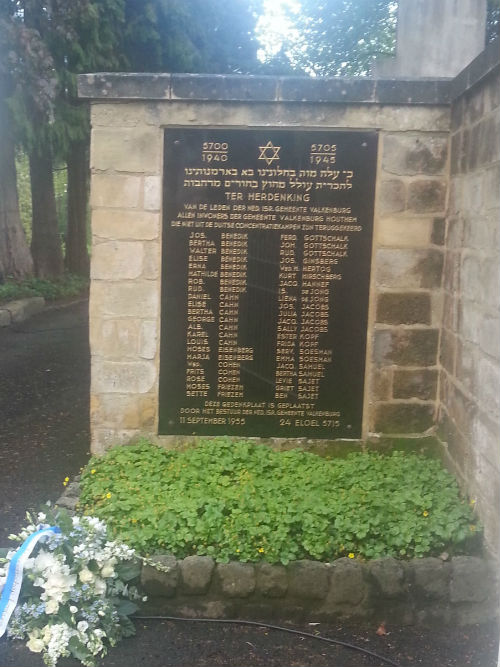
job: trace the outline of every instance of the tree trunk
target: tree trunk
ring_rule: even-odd
[[[72,273],[84,276],[89,276],[89,258],[87,248],[87,207],[88,175],[89,171],[87,141],[78,141],[71,144],[67,159],[68,187],[68,221],[66,243],[66,252],[65,261],[66,269]]]
[[[60,236],[58,226],[55,197],[51,150],[46,146],[31,152],[29,157],[31,182],[32,202],[32,240],[31,247],[36,276],[41,278],[58,277],[63,273],[63,261]]]
[[[33,275],[33,263],[20,218],[16,177],[15,150],[10,112],[7,106],[5,98],[0,97],[0,283],[8,276],[18,280]]]

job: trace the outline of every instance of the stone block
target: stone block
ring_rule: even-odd
[[[457,336],[448,330],[443,330],[442,332],[440,349],[439,354],[440,363],[452,376],[455,372]]]
[[[159,311],[159,286],[151,281],[141,281],[121,283],[94,280],[91,285],[89,306],[91,321],[96,317],[133,317],[143,319],[156,319]]]
[[[408,187],[408,210],[418,213],[440,212],[444,211],[446,202],[446,192],[447,188],[445,182],[440,180],[417,180],[410,183]]]
[[[449,292],[445,292],[443,300],[443,317],[442,324],[444,328],[453,331],[458,331],[458,301],[454,294]]]
[[[393,382],[393,397],[397,399],[404,399],[417,398],[423,400],[437,400],[437,389],[438,371],[434,369],[424,369],[410,370],[394,369]]]
[[[177,560],[173,556],[165,555],[159,555],[152,558],[154,565],[144,564],[142,568],[141,577],[141,585],[146,594],[157,597],[165,597],[170,598],[175,596],[179,577],[179,569]]]
[[[312,599],[319,600],[325,598],[328,590],[328,567],[323,563],[307,560],[299,560],[293,562],[288,565],[289,584],[288,591],[290,595],[305,599]]]
[[[379,214],[388,214],[403,211],[406,207],[406,188],[404,182],[400,180],[387,180],[382,182],[379,187],[377,199],[377,209]]]
[[[126,210],[126,211],[107,209],[95,209],[92,214],[92,232],[95,237],[102,239],[110,239],[118,241],[123,240],[153,240],[159,238],[160,222],[160,217],[158,213]]]
[[[485,210],[496,209],[500,208],[500,194],[498,184],[500,181],[500,164],[496,164],[487,169],[484,178],[484,192],[483,205]],[[498,220],[498,217],[494,219]]]
[[[102,357],[118,359],[131,358],[136,358],[139,350],[139,338],[140,334],[141,320],[132,318],[126,318],[107,320],[103,320],[96,318],[92,320],[90,328],[90,342],[92,353]]]
[[[122,127],[104,128],[96,127],[92,129],[91,152],[91,169],[104,171],[109,170],[125,172],[145,173],[156,174],[160,173],[160,159],[162,140],[161,128],[142,126],[138,127]]]
[[[383,598],[393,599],[402,597],[407,593],[408,589],[407,583],[405,579],[405,566],[399,561],[390,557],[371,561],[368,565],[368,571],[373,578],[377,589]]]
[[[388,292],[379,294],[377,302],[377,309],[376,320],[378,323],[393,324],[431,324],[431,306],[430,293],[424,292],[419,293],[411,292],[399,293],[401,292]]]
[[[500,153],[500,114],[495,114],[485,118],[473,129],[477,131],[477,142],[475,145],[475,152],[477,155],[477,163],[479,166],[490,165],[498,161]]]
[[[500,364],[484,357],[479,359],[476,369],[475,395],[477,398],[478,403],[482,410],[486,412],[495,419],[500,420]],[[497,344],[500,345],[500,340],[497,340]]]
[[[157,373],[154,363],[147,361],[140,361],[136,362],[128,361],[107,361],[94,357],[92,360],[92,391],[96,393],[116,393],[145,394],[152,390],[156,379]]]
[[[139,353],[142,358],[149,359],[154,359],[157,353],[158,337],[158,323],[155,321],[145,321],[141,324],[139,344]]]
[[[438,217],[433,219],[432,231],[431,236],[431,243],[440,246],[444,245],[445,240],[446,224],[446,218]]]
[[[385,135],[383,145],[382,167],[385,171],[399,175],[433,175],[442,173],[446,166],[448,143],[448,136],[439,134],[423,133],[412,135],[405,133]]]
[[[460,274],[461,290],[465,297],[476,301],[482,293],[482,275],[481,259],[478,255],[469,253],[463,254]]]
[[[482,300],[486,306],[496,310],[500,310],[500,291],[498,287],[500,284],[500,263],[497,256],[491,256],[484,260],[482,264],[481,276],[482,282],[482,292],[479,293],[482,295]],[[479,297],[476,293],[476,299]]]
[[[449,582],[451,565],[438,558],[429,557],[422,559],[413,559],[410,564],[411,572],[413,579],[413,587],[417,597],[427,600],[438,600],[447,601],[449,598]]]
[[[384,401],[389,400],[392,396],[392,370],[383,368],[381,369],[375,367],[372,371],[372,379],[370,393],[374,401]]]
[[[462,131],[459,131],[451,136],[450,155],[450,172],[453,177],[461,173],[463,165],[464,156],[463,155],[464,135]]]
[[[12,301],[2,307],[10,312],[10,320],[12,324],[20,323],[44,309],[45,301],[43,297],[28,297],[28,298]]]
[[[457,556],[452,559],[451,566],[450,597],[452,603],[467,602],[481,602],[485,601],[492,590],[492,577],[485,561],[477,557],[465,556]]]
[[[160,276],[161,258],[161,247],[159,243],[155,242],[144,243],[144,256],[142,277],[147,280],[158,280]]]
[[[94,173],[91,179],[91,193],[90,200],[92,208],[99,207],[129,209],[138,207],[139,205],[141,186],[141,178],[138,176],[131,176],[116,174]]]
[[[201,595],[206,593],[209,589],[212,577],[215,567],[215,563],[212,558],[205,556],[199,556],[193,555],[185,558],[179,562],[181,578],[181,592],[191,595]]]
[[[431,218],[418,218],[400,217],[385,217],[378,221],[376,228],[377,240],[378,246],[394,248],[410,248],[427,247],[431,241],[431,235],[433,228],[433,222]]]
[[[144,253],[143,243],[136,241],[106,241],[93,246],[91,261],[91,279],[114,280],[132,280],[138,278],[141,274],[143,269]]]
[[[389,329],[377,330],[375,334],[374,357],[376,363],[380,366],[396,365],[405,366],[436,366],[437,359],[439,330],[430,328],[420,329]]]
[[[139,437],[140,431],[136,429],[103,428],[94,422],[91,414],[91,453],[100,456],[104,454],[111,448],[119,445],[128,444]]]
[[[347,558],[342,558],[335,561],[331,564],[330,585],[326,603],[328,607],[340,604],[358,605],[364,599],[367,594],[367,585],[364,579],[362,566],[358,563]]]
[[[376,259],[376,282],[378,286],[383,287],[401,289],[408,288],[412,289],[421,288],[440,288],[443,265],[443,253],[437,249],[383,249],[377,250]]]
[[[70,511],[75,511],[79,501],[79,498],[74,496],[70,496],[62,495],[57,501],[57,505],[62,508],[66,509]]]
[[[376,406],[374,425],[375,432],[390,434],[405,434],[422,433],[426,431],[434,425],[434,421],[435,403],[406,403],[398,402],[396,403],[381,403]]]
[[[473,300],[460,300],[459,305],[459,311],[458,315],[459,319],[458,333],[466,340],[478,344],[480,340],[484,316],[484,309]]]
[[[144,209],[147,211],[160,211],[162,202],[162,180],[160,176],[146,176],[144,179]]]
[[[286,595],[288,587],[288,580],[287,571],[285,567],[281,565],[274,565],[267,563],[262,563],[257,566],[256,579],[256,585],[257,591],[266,597],[278,598]]]
[[[498,361],[500,358],[500,316],[490,317],[485,315],[483,321],[479,334],[479,341],[482,351]]]
[[[252,564],[235,562],[217,564],[216,570],[222,591],[226,595],[231,598],[245,598],[254,592],[256,584],[255,568]]]
[[[120,394],[112,393],[108,394],[93,395],[91,402],[91,413],[92,421],[98,423],[102,426],[111,427],[118,425],[123,429],[127,430],[142,429],[154,426],[154,418],[156,415],[156,406],[157,400],[154,394],[137,395],[133,394]]]
[[[92,127],[96,127],[100,126],[107,127],[132,127],[146,123],[147,117],[145,106],[143,102],[132,102],[128,99],[126,103],[109,103],[103,102],[91,105],[91,121]]]

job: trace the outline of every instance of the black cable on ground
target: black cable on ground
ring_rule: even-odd
[[[190,622],[199,622],[225,624],[236,624],[264,628],[285,632],[322,641],[354,650],[366,654],[394,667],[401,667],[397,663],[391,660],[365,648],[342,641],[303,631],[271,624],[254,621],[233,619],[186,618],[182,617],[164,616],[153,615],[155,616],[130,616],[135,620],[160,620]]]

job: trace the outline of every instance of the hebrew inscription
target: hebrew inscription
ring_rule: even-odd
[[[159,434],[258,436],[262,437],[361,438],[377,143],[376,132],[207,129],[166,129],[165,136],[161,359]]]

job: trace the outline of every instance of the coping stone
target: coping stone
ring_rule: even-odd
[[[447,105],[450,101],[450,79],[418,79],[408,80],[392,79],[388,80],[365,77],[286,77],[246,75],[114,73],[78,74],[78,93],[80,98],[99,100],[174,100],[280,102],[299,102],[353,104]]]

